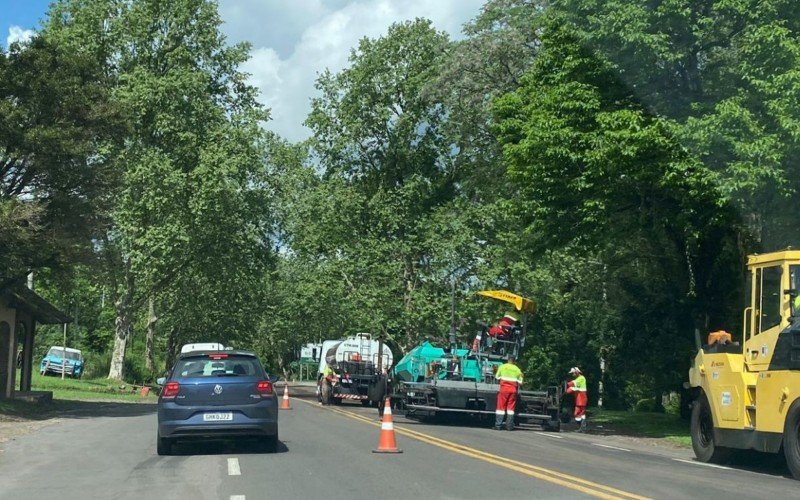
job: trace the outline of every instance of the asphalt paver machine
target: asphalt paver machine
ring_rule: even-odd
[[[451,414],[468,414],[489,422],[494,420],[499,383],[495,377],[496,369],[512,356],[518,358],[525,344],[529,318],[535,311],[535,305],[533,301],[504,290],[479,291],[479,296],[510,304],[521,318],[518,324],[507,329],[504,335],[489,335],[489,325],[479,321],[476,340],[470,348],[460,348],[456,345],[455,332],[451,331],[449,347],[441,347],[425,342],[415,347],[395,365],[392,371],[392,400],[394,405],[405,412],[408,417],[430,417]],[[560,387],[549,387],[541,390],[520,390],[515,417],[516,423],[531,422],[541,424],[546,430],[560,430],[560,410],[562,391]]]

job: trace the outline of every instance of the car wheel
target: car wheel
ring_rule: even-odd
[[[693,449],[697,458],[700,462],[719,464],[727,462],[732,453],[732,449],[719,446],[715,443],[714,433],[713,416],[706,396],[702,393],[696,402],[692,411],[691,422],[691,437]]]
[[[263,450],[268,453],[273,453],[277,452],[279,439],[277,434],[274,435],[262,437],[260,441],[261,441],[261,445]]]
[[[795,479],[800,479],[800,400],[796,400],[789,408],[785,422],[783,445],[784,453],[788,468]]]
[[[171,439],[167,438],[163,438],[157,435],[157,454],[161,456],[167,456],[172,454],[172,447],[173,443]]]

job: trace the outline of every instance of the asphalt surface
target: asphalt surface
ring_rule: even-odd
[[[278,453],[265,453],[246,442],[219,442],[178,445],[175,456],[159,457],[155,451],[155,406],[100,403],[65,416],[61,421],[2,445],[0,453],[0,499],[56,498],[65,499],[248,499],[372,499],[455,498],[460,499],[611,498],[800,498],[800,483],[788,478],[781,462],[759,454],[734,467],[719,468],[693,462],[690,451],[659,448],[612,437],[569,433],[545,433],[534,430],[500,431],[463,425],[441,425],[395,417],[396,439],[403,454],[374,454],[380,431],[377,410],[351,405],[323,407],[312,401],[292,399],[293,410],[280,412],[280,444]]]

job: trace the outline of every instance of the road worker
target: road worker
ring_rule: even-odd
[[[495,430],[501,430],[504,417],[506,417],[506,430],[513,430],[514,426],[514,416],[517,400],[518,392],[523,380],[523,376],[521,370],[516,366],[515,357],[511,356],[508,361],[499,367],[494,375],[499,382],[500,388],[497,396]]]
[[[578,367],[573,367],[568,373],[575,378],[567,384],[567,394],[574,394],[574,417],[576,422],[579,426],[578,432],[586,432],[586,408],[588,401],[586,389],[586,380]]]
[[[793,316],[798,317],[800,317],[800,294],[799,294],[794,298],[793,305]]]
[[[490,327],[488,333],[489,336],[499,338],[505,338],[511,335],[511,329],[519,324],[519,314],[513,311],[511,311],[506,313],[498,322],[497,324]]]

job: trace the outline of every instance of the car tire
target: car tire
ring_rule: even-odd
[[[722,464],[729,460],[733,450],[729,448],[718,446],[715,441],[713,419],[713,417],[708,400],[705,394],[701,394],[695,403],[692,410],[691,421],[691,437],[693,450],[698,460],[705,463]]]
[[[260,443],[263,450],[268,453],[276,453],[278,448],[279,439],[277,434],[270,436],[265,436],[260,439]]]
[[[788,411],[784,426],[783,449],[787,465],[792,475],[796,479],[800,479],[800,400],[796,400],[791,406]]]
[[[172,440],[168,438],[163,438],[157,435],[157,454],[160,456],[168,456],[172,454],[172,448],[173,444]]]

